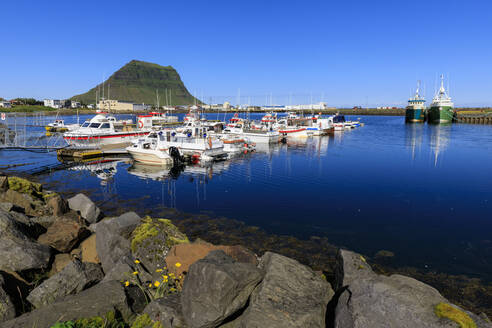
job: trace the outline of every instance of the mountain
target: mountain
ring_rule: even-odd
[[[172,105],[190,105],[201,102],[188,92],[176,70],[171,66],[161,66],[157,64],[134,60],[132,60],[117,71],[101,84],[91,89],[86,93],[74,96],[70,99],[88,104],[96,102],[96,91],[98,91],[98,99],[102,96],[103,84],[104,86],[104,96],[107,98],[114,99],[122,101],[130,101],[136,103],[157,104],[156,89],[159,94],[159,103],[161,106],[166,105],[166,91],[169,96]]]

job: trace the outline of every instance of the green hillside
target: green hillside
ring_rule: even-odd
[[[159,96],[159,103],[161,106],[166,105],[166,90],[170,95],[171,105],[190,105],[195,103],[196,99],[188,92],[176,70],[171,66],[161,66],[157,64],[134,60],[132,60],[108,78],[104,83],[104,94],[107,99],[109,86],[109,98],[124,101],[130,101],[137,103],[156,104],[156,90],[158,90]],[[83,94],[72,96],[72,100],[79,101],[88,104],[96,102],[96,90],[102,95],[102,83]]]

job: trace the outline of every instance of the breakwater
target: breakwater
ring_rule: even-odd
[[[428,285],[403,275],[380,275],[378,266],[363,255],[325,245],[333,250],[328,266],[318,257],[318,266],[332,267],[329,271],[314,268],[281,253],[286,250],[269,238],[275,250],[252,250],[236,243],[220,244],[221,238],[215,238],[213,245],[197,238],[197,231],[204,228],[195,216],[194,231],[180,228],[185,220],[161,218],[141,217],[133,212],[107,218],[98,206],[82,193],[66,200],[58,194],[44,189],[42,185],[17,177],[0,176],[0,294],[3,304],[0,311],[0,327],[50,327],[56,323],[85,327],[88,323],[109,322],[125,327],[365,327],[384,326],[390,319],[397,323],[394,327],[446,327],[462,320],[474,327],[491,327],[485,312],[477,315],[458,306]],[[264,234],[257,229],[248,229],[249,238]],[[233,236],[229,232],[216,230],[216,236]],[[297,256],[306,259],[301,251]],[[323,243],[314,239],[310,243]],[[389,254],[381,252],[383,258]]]

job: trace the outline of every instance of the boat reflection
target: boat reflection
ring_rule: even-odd
[[[420,153],[422,145],[424,130],[425,126],[421,124],[405,124],[405,144],[407,148],[411,150],[412,156],[412,160],[415,160],[416,152]]]
[[[175,166],[171,165],[159,165],[161,166],[150,165],[134,162],[128,169],[128,173],[129,173],[142,179],[149,179],[157,181],[163,181],[171,179],[177,179],[182,175],[192,177],[204,177],[210,179],[212,179],[214,175],[220,174],[228,169],[231,163],[230,161],[224,161],[220,162],[217,162],[202,164]]]
[[[439,160],[439,156],[441,156],[441,161],[444,153],[448,146],[450,141],[451,131],[452,125],[445,125],[441,124],[439,125],[431,125],[427,127],[430,129],[430,146],[431,150],[434,154],[434,165],[436,168]]]

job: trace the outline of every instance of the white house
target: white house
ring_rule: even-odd
[[[64,101],[60,100],[50,99],[44,99],[44,106],[49,107],[56,108],[58,109],[63,107],[64,105]]]
[[[11,103],[8,101],[0,101],[0,107],[5,108],[11,108]]]
[[[81,107],[81,103],[76,101],[71,101],[71,108],[79,108]]]

